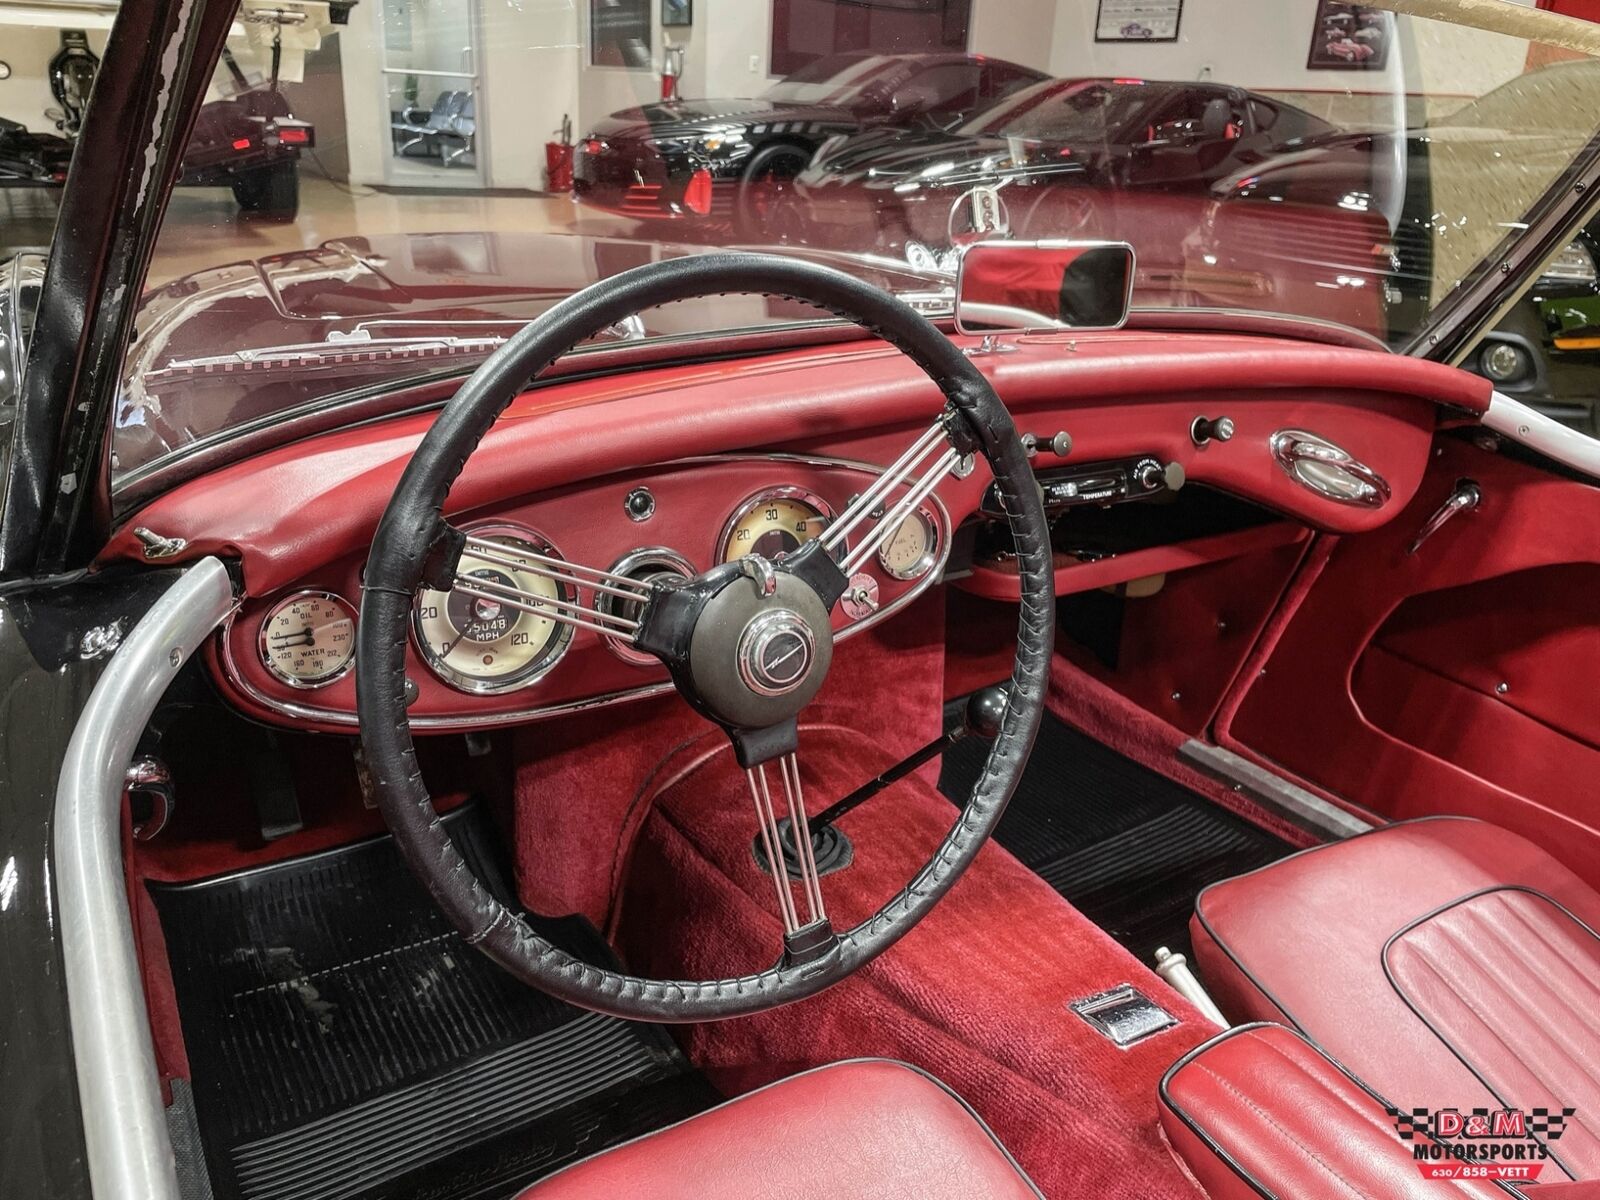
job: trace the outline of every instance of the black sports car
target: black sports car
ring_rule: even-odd
[[[776,196],[806,167],[817,148],[833,137],[880,126],[950,129],[1012,93],[1047,78],[1031,68],[981,56],[946,53],[887,55],[854,53],[823,58],[774,85],[761,98],[668,101],[618,113],[599,123],[577,146],[573,195],[581,202],[638,219],[730,218],[742,234],[763,233]]]

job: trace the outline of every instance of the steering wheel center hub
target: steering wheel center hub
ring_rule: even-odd
[[[816,635],[802,616],[786,607],[766,611],[751,619],[742,633],[738,650],[738,667],[741,679],[750,690],[761,696],[776,697],[786,695],[804,684],[815,658]]]
[[[697,615],[689,642],[688,672],[696,698],[720,721],[734,728],[763,729],[792,719],[812,700],[826,677],[832,654],[832,630],[828,609],[809,583],[783,570],[740,575],[711,597]]]

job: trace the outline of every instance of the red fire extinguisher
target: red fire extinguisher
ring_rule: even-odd
[[[554,193],[570,192],[573,186],[574,164],[574,147],[572,143],[572,126],[570,115],[564,115],[562,126],[556,133],[559,140],[546,143],[548,190]]]
[[[684,71],[684,47],[668,45],[664,52],[661,82],[661,97],[663,102],[671,102],[678,99],[679,81]]]

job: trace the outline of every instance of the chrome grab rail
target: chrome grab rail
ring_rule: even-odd
[[[94,688],[69,741],[57,787],[53,857],[71,1033],[91,1186],[96,1197],[180,1200],[174,1157],[165,1117],[130,914],[122,854],[121,811],[124,777],[139,739],[156,706],[180,668],[237,606],[231,582],[220,560],[208,557],[186,571],[131,630]]]

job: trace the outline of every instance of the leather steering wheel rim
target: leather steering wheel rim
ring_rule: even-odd
[[[1032,470],[1010,415],[976,365],[940,331],[900,300],[839,271],[797,260],[758,254],[712,253],[638,267],[570,296],[533,321],[481,365],[446,405],[407,465],[379,524],[365,573],[356,658],[360,735],[375,798],[406,862],[459,931],[519,980],[578,1007],[626,1018],[671,1023],[717,1020],[767,1010],[814,995],[865,965],[909,932],[949,890],[993,832],[1021,776],[1042,717],[1053,643],[1054,589],[1048,526]],[[864,327],[912,359],[938,386],[959,423],[990,464],[1015,541],[1021,588],[1017,651],[1001,728],[967,804],[937,851],[910,882],[874,915],[847,933],[820,959],[722,980],[651,980],[605,969],[574,958],[535,933],[475,877],[449,839],[420,775],[406,709],[405,685],[409,621],[414,597],[448,528],[442,519],[446,497],[473,450],[526,383],[588,337],[652,306],[722,294],[770,295],[810,303]]]

